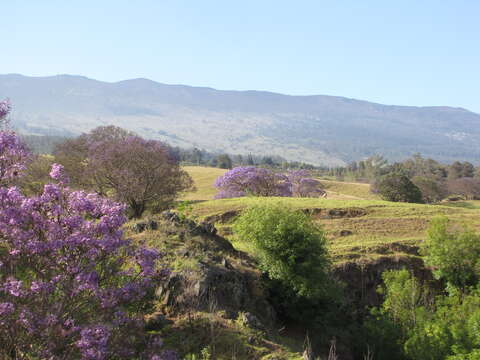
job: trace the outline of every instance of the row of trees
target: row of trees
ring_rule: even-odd
[[[436,180],[430,177],[426,177],[416,176],[411,179],[402,172],[392,172],[377,179],[371,186],[372,192],[380,194],[383,199],[390,201],[401,202],[424,203],[435,203],[448,197],[454,200],[462,199],[467,200],[473,200],[480,199],[480,178],[465,177],[448,180]]]
[[[380,155],[374,155],[364,160],[351,162],[348,166],[325,169],[318,169],[322,176],[333,176],[342,179],[354,181],[368,182],[370,183],[381,176],[393,172],[401,172],[411,178],[416,176],[431,177],[437,180],[442,179],[455,179],[463,177],[480,177],[480,168],[475,168],[472,163],[456,161],[451,164],[442,164],[435,160],[423,157],[419,154],[416,154],[411,157],[403,161],[390,164],[387,159]]]

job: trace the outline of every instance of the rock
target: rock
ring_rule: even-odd
[[[256,316],[249,312],[245,312],[242,317],[242,321],[244,325],[253,329],[256,329],[263,330],[264,328],[263,324],[261,322]]]
[[[215,236],[217,234],[217,230],[215,226],[213,224],[206,222],[202,222],[199,226],[199,227],[204,233]]]
[[[231,221],[236,217],[239,215],[239,211],[235,210],[232,210],[218,215],[214,215],[206,217],[205,220],[206,222],[214,224],[215,223],[227,223]]]
[[[181,312],[186,309],[195,309],[199,311],[225,311],[232,319],[237,318],[238,311],[247,312],[247,323],[263,329],[265,324],[269,328],[274,324],[276,317],[275,311],[263,295],[255,292],[250,276],[237,270],[232,265],[229,269],[219,265],[200,263],[198,268],[177,273],[172,273],[167,281],[158,287],[155,294],[163,305],[169,306],[170,311],[177,311]]]
[[[180,223],[180,219],[177,213],[176,213],[172,211],[165,211],[161,213],[161,215],[164,220],[169,221],[173,223],[178,224]]]
[[[161,312],[156,312],[154,313],[146,316],[145,319],[145,329],[148,331],[156,330],[160,330],[166,326],[171,324],[173,323],[172,321],[167,319]]]
[[[139,222],[133,225],[133,231],[137,233],[141,233],[145,231],[147,227],[147,224],[144,222]]]
[[[221,263],[225,268],[230,269],[231,267],[230,263],[224,258],[222,258]]]
[[[158,228],[158,224],[157,222],[153,220],[149,220],[146,225],[149,230],[157,230]]]

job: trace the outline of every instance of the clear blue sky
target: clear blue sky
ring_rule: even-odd
[[[243,0],[239,1],[179,0],[78,0],[3,0],[0,9],[0,37],[2,48],[0,58],[0,73],[18,73],[37,76],[61,74],[78,74],[105,81],[115,81],[143,76],[159,82],[242,90],[249,89],[266,90],[290,94],[317,94],[338,95],[388,104],[415,105],[447,105],[464,107],[480,113],[480,0],[371,1],[365,0],[293,1]]]

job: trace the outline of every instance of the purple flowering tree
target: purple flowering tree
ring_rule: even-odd
[[[113,141],[104,141],[94,142],[89,146],[88,165],[86,169],[87,173],[92,175],[96,190],[111,191],[117,200],[127,204],[133,217],[140,217],[147,207],[151,205],[166,208],[172,203],[179,193],[186,190],[193,189],[193,182],[189,175],[181,168],[177,160],[172,157],[164,144],[155,140],[146,140],[138,136],[129,136],[125,138]]]
[[[166,276],[166,271],[157,269],[158,252],[152,249],[135,247],[131,241],[124,238],[121,228],[125,221],[125,206],[95,194],[68,189],[68,179],[61,165],[54,164],[50,174],[55,183],[45,185],[43,192],[40,196],[26,197],[15,187],[0,186],[0,359],[82,359],[86,360],[117,359],[156,359],[171,358],[172,353],[161,353],[161,340],[148,335],[144,329],[143,310],[146,305],[144,300],[155,284]],[[11,173],[24,165],[22,157],[14,157],[6,162],[5,171],[0,174],[8,179]],[[0,150],[4,157],[16,152],[17,141],[0,142]]]
[[[285,175],[276,173],[268,169],[250,166],[244,167],[237,167],[227,172],[216,180],[214,185],[219,191],[215,197],[216,199],[238,197],[250,195],[255,196],[291,196],[290,183]]]
[[[168,147],[160,141],[152,140],[146,140],[126,130],[113,126],[97,128],[75,139],[70,139],[57,146],[54,152],[56,161],[65,166],[72,178],[72,186],[90,189],[99,193],[112,195],[117,200],[127,204],[129,208],[129,214],[133,217],[140,217],[147,207],[156,211],[165,209],[173,202],[182,191],[193,189],[193,181],[185,171],[181,168],[178,160],[173,157]]]
[[[4,186],[10,184],[16,180],[26,168],[26,163],[30,155],[25,145],[20,140],[16,134],[8,129],[8,123],[6,120],[11,109],[10,101],[5,100],[0,102],[0,122],[2,130],[0,132],[0,185]]]
[[[250,166],[244,167],[237,167],[227,172],[222,176],[216,179],[214,186],[220,191],[215,195],[215,199],[240,197],[249,195],[254,196],[276,196],[289,197],[293,196],[300,197],[317,197],[323,195],[320,182],[310,177],[310,174],[304,170],[292,171],[286,174],[277,173],[268,169]]]
[[[310,172],[307,170],[301,169],[299,170],[294,170],[287,173],[288,180],[290,184],[291,188],[292,196],[297,197],[317,197],[324,196],[325,192],[322,188],[321,183],[317,180],[312,178]]]

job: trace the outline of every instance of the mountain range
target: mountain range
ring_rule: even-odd
[[[44,77],[31,77],[15,74],[0,75],[0,98],[9,97],[13,103],[12,124],[19,132],[26,134],[74,136],[100,125],[113,124],[133,131],[145,137],[163,140],[174,146],[202,148],[209,151],[236,154],[255,154],[278,155],[287,159],[329,166],[341,165],[376,154],[381,154],[393,161],[418,153],[441,161],[466,160],[477,163],[480,158],[480,115],[465,109],[445,106],[423,107],[385,105],[365,101],[327,95],[294,96],[262,91],[225,91],[210,88],[163,84],[146,79],[134,79],[111,83],[94,80],[83,76],[63,75]]]

